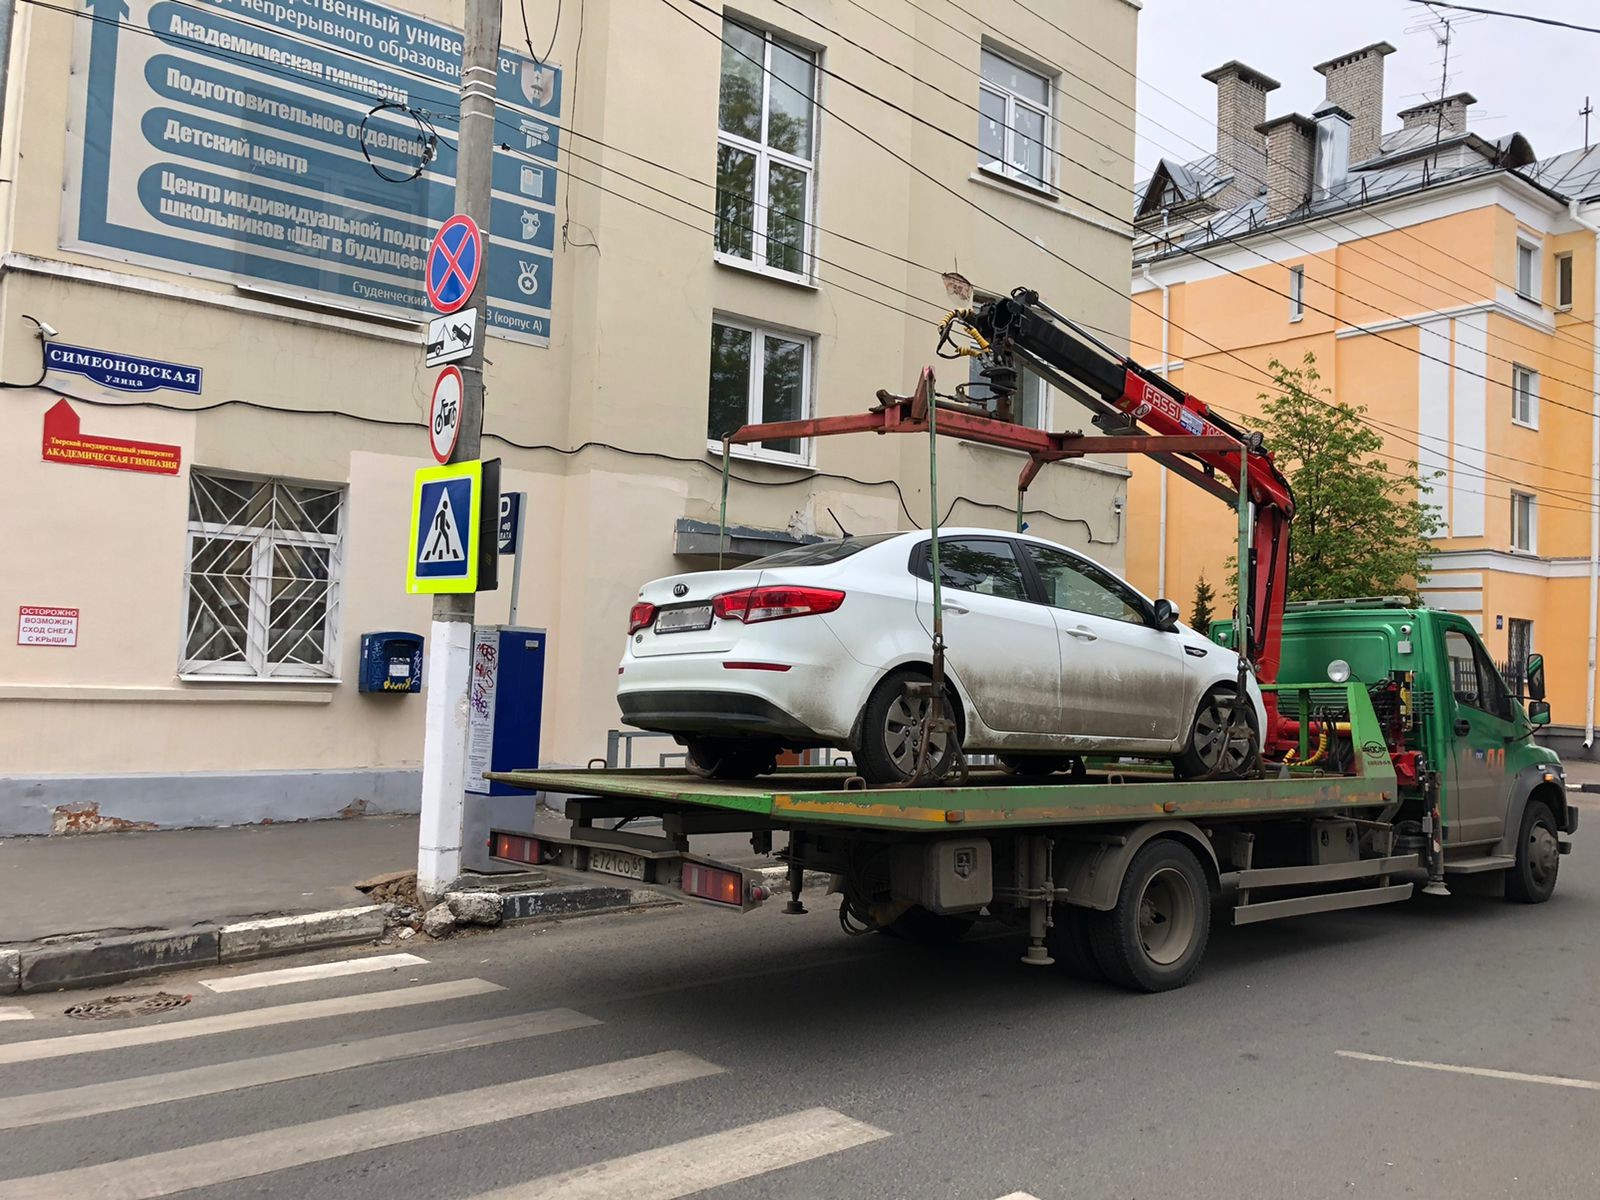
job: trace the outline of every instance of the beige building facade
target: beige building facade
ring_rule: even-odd
[[[435,371],[423,367],[422,243],[449,209],[455,156],[450,94],[459,4],[400,9],[359,0],[228,0],[215,6],[141,0],[124,13],[19,5],[0,148],[0,353],[9,436],[0,447],[0,609],[19,629],[0,643],[0,834],[293,819],[416,808],[424,698],[357,690],[362,633],[428,630],[429,600],[404,593],[413,472],[432,463],[424,430]],[[725,13],[683,0],[590,0],[567,11],[548,54],[533,62],[515,5],[507,12],[495,205],[487,258],[491,302],[484,454],[502,459],[502,491],[527,493],[518,624],[547,631],[542,761],[577,764],[606,753],[625,618],[641,581],[708,565],[720,500],[719,422],[864,410],[879,387],[906,391],[932,355],[950,271],[990,294],[1027,284],[1068,314],[1119,339],[1128,333],[1124,207],[1132,145],[1131,115],[1137,7],[1126,0],[1086,0],[1065,32],[1009,0],[983,6],[983,18],[757,0]],[[745,558],[811,537],[925,526],[929,507],[925,442],[847,438],[761,448],[736,460],[728,507]],[[1086,461],[1049,470],[1030,492],[1030,528],[1123,568],[1123,465]],[[997,449],[950,443],[940,457],[941,506],[963,524],[1010,525],[1018,459]],[[1069,402],[1040,393],[1023,413],[1042,426],[1080,423]],[[510,558],[499,591],[478,596],[480,622],[506,621]],[[530,4],[540,52],[552,13]]]

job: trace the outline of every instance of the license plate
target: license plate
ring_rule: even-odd
[[[646,859],[640,856],[618,851],[591,849],[589,855],[589,871],[644,881],[646,870]]]
[[[691,631],[701,631],[709,629],[712,623],[712,607],[708,604],[664,611],[659,615],[655,625],[655,633],[662,634]]]

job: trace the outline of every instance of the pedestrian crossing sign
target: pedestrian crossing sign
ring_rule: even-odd
[[[407,572],[408,594],[467,593],[478,591],[481,526],[480,504],[483,481],[483,462],[471,461],[417,470],[415,475],[410,533],[411,552]]]

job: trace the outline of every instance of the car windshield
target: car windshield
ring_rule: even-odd
[[[872,535],[853,536],[837,540],[797,546],[745,564],[745,569],[760,569],[772,567],[795,567],[833,564],[849,557],[868,547],[901,535],[895,532]]]

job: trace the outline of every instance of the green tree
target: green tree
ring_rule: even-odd
[[[1384,437],[1365,420],[1366,408],[1335,399],[1321,385],[1313,354],[1308,353],[1299,367],[1270,362],[1277,392],[1261,394],[1261,417],[1255,422],[1295,492],[1296,510],[1292,525],[1287,600],[1380,595],[1414,596],[1433,546],[1428,538],[1440,527],[1436,511],[1427,501],[1428,483],[1419,481],[1415,462],[1396,469],[1384,465]]]
[[[1190,626],[1203,635],[1208,635],[1214,618],[1215,592],[1202,571],[1197,579],[1190,617],[1188,622]]]

